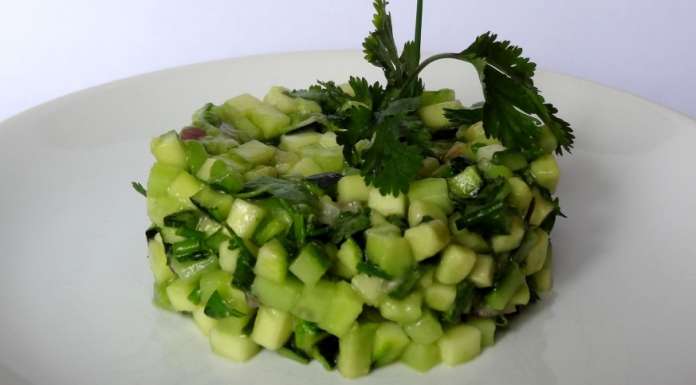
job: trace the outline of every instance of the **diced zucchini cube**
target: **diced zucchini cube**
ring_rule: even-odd
[[[529,222],[532,226],[539,226],[550,213],[554,211],[555,205],[551,202],[543,197],[537,189],[533,189],[533,209],[530,217]]]
[[[476,253],[472,250],[460,245],[455,244],[451,244],[443,251],[441,260],[436,270],[436,278],[439,282],[447,284],[456,284],[465,278],[472,271],[477,259]]]
[[[443,88],[443,89],[431,91],[423,91],[420,97],[421,101],[421,106],[427,106],[439,103],[451,101],[455,100],[455,92],[451,89]]]
[[[288,89],[283,87],[273,86],[264,97],[263,102],[270,105],[274,107],[280,111],[286,114],[290,114],[297,111],[298,105],[296,99],[288,95]]]

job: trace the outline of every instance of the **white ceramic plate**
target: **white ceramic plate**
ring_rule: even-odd
[[[380,73],[364,62],[357,51],[276,55],[214,62],[153,73],[82,91],[34,108],[0,124],[0,385],[67,384],[321,384],[342,382],[337,373],[326,372],[316,363],[306,367],[265,352],[247,364],[235,364],[214,356],[190,319],[155,309],[151,304],[151,280],[143,232],[147,225],[144,200],[129,187],[132,180],[144,181],[152,160],[147,147],[152,136],[188,124],[192,111],[208,101],[219,102],[244,91],[262,95],[274,83],[300,88],[320,79],[345,80],[348,74],[363,74],[378,80]],[[562,177],[558,192],[568,220],[560,220],[553,234],[555,257],[555,291],[551,297],[532,308],[475,361],[453,369],[440,367],[423,376],[397,365],[377,372],[355,383],[412,384],[421,383],[522,384],[688,384],[696,379],[696,301],[696,227],[694,219],[696,212],[696,122],[627,94],[565,76],[541,72],[537,77],[538,85],[576,129],[577,141],[574,153],[561,159]],[[429,69],[424,76],[429,88],[454,86],[465,103],[481,99],[472,69],[461,63],[440,63]]]

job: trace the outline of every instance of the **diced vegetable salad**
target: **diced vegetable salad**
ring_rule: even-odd
[[[154,303],[163,309],[190,314],[215,353],[235,361],[247,361],[264,348],[302,363],[316,360],[327,369],[337,369],[345,377],[353,378],[398,361],[422,373],[442,362],[450,367],[471,360],[494,343],[496,329],[552,288],[552,265],[550,233],[560,209],[553,195],[560,176],[555,154],[570,148],[573,137],[569,127],[541,97],[531,81],[533,66],[518,48],[484,34],[473,44],[488,44],[487,53],[475,58],[476,47],[460,52],[461,60],[476,61],[477,70],[488,79],[485,102],[465,108],[451,89],[426,91],[417,76],[419,60],[395,60],[390,67],[378,45],[392,46],[391,23],[385,2],[376,1],[375,29],[365,41],[366,59],[385,68],[386,86],[351,77],[347,84],[323,82],[304,91],[272,87],[262,100],[245,93],[217,105],[209,103],[194,113],[191,126],[153,138],[150,149],[155,158],[146,187],[133,184],[146,198],[151,227],[146,231],[150,266],[154,276]],[[528,86],[526,97],[539,97],[540,105],[510,96]],[[490,75],[485,59],[490,61],[499,75]],[[408,42],[401,57],[414,55]]]

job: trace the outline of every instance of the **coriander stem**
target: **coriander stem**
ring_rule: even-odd
[[[414,39],[417,55],[417,61],[420,61],[421,49],[421,32],[422,20],[423,0],[417,0],[417,11],[416,16],[415,35]]]
[[[449,58],[453,59],[466,60],[460,53],[441,53],[429,57],[422,62],[418,66],[413,73],[411,73],[409,77],[403,85],[402,90],[407,90],[411,83],[417,79],[420,72],[428,65],[437,60]]]

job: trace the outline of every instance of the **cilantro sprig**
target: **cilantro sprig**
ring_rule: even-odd
[[[431,63],[444,59],[457,59],[472,64],[479,76],[485,101],[481,104],[458,110],[446,110],[446,116],[453,126],[469,125],[481,119],[487,136],[498,139],[506,147],[520,152],[531,160],[543,153],[541,138],[546,127],[558,144],[556,151],[559,155],[573,147],[574,135],[569,124],[557,116],[557,109],[543,98],[533,82],[536,65],[527,58],[522,56],[522,49],[505,40],[500,42],[495,34],[488,32],[477,37],[473,43],[460,52],[438,54],[421,61],[420,50],[422,15],[422,0],[418,0],[414,40],[405,42],[400,53],[394,38],[391,16],[387,10],[388,0],[374,0],[373,29],[364,40],[363,49],[366,61],[382,69],[386,80],[385,87],[378,83],[370,84],[365,78],[351,77],[348,82],[353,92],[347,92],[332,82],[320,82],[306,90],[294,91],[294,95],[318,101],[327,115],[327,128],[336,131],[339,144],[343,145],[345,158],[352,166],[359,168],[366,181],[380,189],[382,193],[398,194],[407,190],[410,182],[415,179],[425,156],[430,155],[430,134],[416,115],[424,87],[419,75]]]

